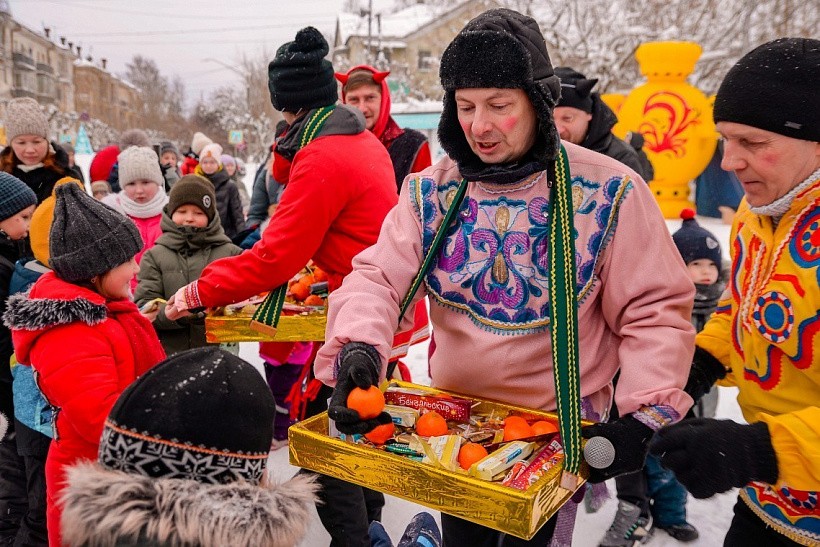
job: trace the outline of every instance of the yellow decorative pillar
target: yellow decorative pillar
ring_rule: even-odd
[[[648,82],[636,88],[629,94],[618,112],[619,121],[612,131],[622,139],[629,131],[641,133],[645,139],[644,150],[654,167],[655,178],[650,184],[664,216],[670,219],[677,219],[684,208],[691,207],[689,182],[700,174],[710,161],[717,143],[717,136],[712,118],[712,104],[703,93],[686,81],[702,51],[698,44],[690,42],[649,42],[638,46],[635,56]]]

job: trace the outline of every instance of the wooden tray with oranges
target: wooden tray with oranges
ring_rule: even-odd
[[[490,478],[495,472],[486,473],[488,457],[500,450],[515,451],[526,446],[530,450],[521,456],[520,465],[538,460],[549,446],[561,446],[556,432],[557,418],[555,414],[473,397],[404,382],[393,381],[386,385],[388,405],[383,409],[390,413],[394,423],[381,426],[362,439],[357,436],[347,437],[334,432],[325,412],[291,426],[289,433],[289,447],[291,464],[364,486],[525,539],[531,539],[541,526],[582,486],[588,470],[582,468],[581,477],[573,488],[567,489],[561,485],[562,467],[560,456],[553,459],[544,471],[527,481],[504,480],[512,468]],[[359,412],[375,412],[384,402],[377,402],[372,394],[359,394],[356,401],[347,400],[350,407],[362,405]],[[463,412],[463,401],[469,401],[471,418],[452,420]],[[413,400],[403,402],[406,406],[396,408],[391,403],[399,399],[396,393]],[[459,437],[453,446],[447,446],[454,437]]]

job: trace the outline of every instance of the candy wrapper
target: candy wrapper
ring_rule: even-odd
[[[291,426],[289,430],[289,451],[291,464],[374,489],[524,539],[530,539],[582,485],[589,472],[582,465],[581,477],[572,489],[561,488],[562,460],[556,462],[541,471],[533,483],[523,490],[478,478],[460,470],[449,469],[445,466],[422,463],[422,449],[414,457],[328,436],[328,414],[323,413]],[[404,382],[393,382],[399,387],[428,394],[466,400],[472,404],[472,414],[506,416],[512,412],[534,418],[556,421],[556,415],[448,392],[443,392]],[[447,452],[446,441],[442,451],[442,458],[449,463],[453,447]],[[534,463],[542,449],[529,459]],[[526,459],[525,450],[518,456]]]

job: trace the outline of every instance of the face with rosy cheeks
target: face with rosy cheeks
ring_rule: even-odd
[[[345,92],[345,103],[358,109],[363,113],[366,121],[366,130],[372,130],[379,118],[381,105],[381,92],[379,86],[365,84]]]
[[[756,207],[770,204],[787,193],[807,178],[820,167],[820,143],[793,138],[738,123],[721,121],[715,125],[722,137],[724,145],[724,151],[721,166],[724,170],[734,172],[742,185],[749,205]]]
[[[203,228],[207,226],[209,221],[205,212],[198,207],[192,204],[183,204],[174,211],[172,215],[172,219],[174,223],[180,226],[189,226]]]
[[[524,91],[520,89],[480,88],[458,89],[455,93],[458,120],[471,149],[484,163],[491,164],[508,163],[521,160],[534,144],[538,124],[534,107]]]
[[[562,139],[575,144],[580,145],[586,137],[592,116],[591,114],[577,108],[564,106],[555,107],[553,115],[556,127]]]
[[[99,276],[94,277],[91,281],[99,294],[110,300],[121,299],[130,297],[130,281],[141,270],[134,257],[131,260],[120,265]]]
[[[203,172],[210,175],[218,171],[219,166],[219,162],[213,157],[210,155],[200,159],[200,165]]]
[[[713,261],[706,259],[698,259],[692,261],[687,264],[687,269],[692,280],[695,284],[711,285],[717,282],[719,274],[718,267]]]
[[[143,179],[139,179],[128,183],[124,186],[123,190],[128,198],[138,203],[143,204],[148,202],[155,197],[159,190],[159,187],[157,183],[153,181]]]
[[[237,169],[235,164],[225,163],[224,168],[229,176],[233,176],[235,173]]]
[[[0,221],[0,229],[13,241],[24,239],[28,233],[33,213],[37,205],[31,205],[12,216],[4,220]]]
[[[43,161],[47,156],[49,149],[49,144],[47,140],[41,136],[31,135],[17,135],[11,142],[12,149],[16,157],[26,166],[35,165]]]

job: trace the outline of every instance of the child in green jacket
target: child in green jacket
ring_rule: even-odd
[[[137,287],[134,298],[137,305],[152,322],[168,355],[181,351],[206,345],[204,315],[200,314],[174,321],[166,318],[164,301],[171,297],[178,289],[199,278],[203,269],[211,262],[221,258],[241,254],[241,249],[233,244],[225,234],[216,207],[216,200],[213,187],[208,180],[198,175],[185,175],[173,186],[161,220],[162,234],[151,249],[146,252],[141,261]],[[160,303],[154,306],[153,301]]]

